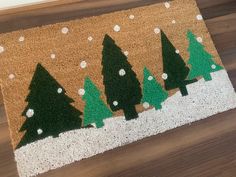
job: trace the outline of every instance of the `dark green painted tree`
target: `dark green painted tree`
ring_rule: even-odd
[[[154,106],[156,110],[162,108],[161,103],[167,99],[168,98],[168,94],[157,81],[155,78],[147,68],[145,67],[143,71],[143,94],[142,103],[147,103],[152,106]]]
[[[84,126],[87,126],[93,123],[95,123],[97,128],[100,128],[104,126],[104,124],[103,120],[112,116],[112,113],[107,107],[100,97],[101,95],[100,91],[98,89],[90,79],[91,78],[87,77],[85,79],[84,87],[85,93],[83,96],[83,100],[86,102],[84,110]]]
[[[136,76],[136,75],[126,57],[121,50],[115,43],[115,42],[111,37],[106,34],[103,41],[102,62],[103,67],[102,71],[103,77],[103,81],[105,88],[105,92],[107,99],[107,101],[113,111],[117,111],[123,109],[126,120],[137,118],[138,114],[135,107],[136,104],[140,104],[142,96],[140,84]]]
[[[213,56],[206,51],[201,43],[197,41],[196,36],[189,30],[187,34],[188,39],[189,41],[189,45],[188,49],[190,56],[188,62],[188,63],[190,66],[190,71],[188,77],[189,79],[193,79],[197,77],[201,76],[206,80],[204,81],[208,81],[212,80],[211,74],[209,73],[214,72],[215,72],[220,70],[224,68],[217,64],[213,61]]]
[[[165,89],[167,90],[171,90],[176,88],[180,88],[179,89],[182,95],[183,96],[189,95],[187,90],[186,85],[194,82],[197,81],[196,79],[192,80],[186,80],[187,77],[189,73],[189,69],[186,65],[186,64],[180,55],[176,52],[176,48],[173,45],[169,40],[163,31],[161,31],[162,52],[163,62],[163,77],[165,84]]]
[[[82,122],[80,117],[82,113],[70,104],[75,101],[66,95],[66,92],[63,88],[48,72],[40,63],[37,66],[29,88],[30,92],[25,101],[29,103],[21,115],[27,117],[20,130],[20,132],[26,132],[22,138],[17,147],[18,148],[27,144],[44,138],[49,136],[56,137],[61,133],[67,131],[80,128]]]

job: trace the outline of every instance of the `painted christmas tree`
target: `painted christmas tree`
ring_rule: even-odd
[[[190,71],[188,77],[189,79],[193,79],[198,77],[201,76],[207,81],[212,80],[212,78],[210,73],[213,72],[223,69],[224,68],[217,64],[213,61],[213,56],[206,51],[201,43],[197,41],[196,37],[190,30],[189,32],[188,30],[187,35],[189,42],[189,47],[188,49],[190,56],[188,63],[191,67],[190,66]]]
[[[112,116],[112,113],[107,107],[100,97],[101,95],[100,91],[98,89],[90,79],[91,78],[87,77],[85,79],[84,90],[85,88],[85,93],[83,96],[83,100],[86,102],[84,110],[84,126],[87,126],[93,123],[95,123],[97,128],[100,128],[104,126],[104,124],[103,120]]]
[[[106,34],[103,41],[102,62],[103,67],[102,71],[103,77],[103,81],[105,88],[105,92],[107,99],[107,101],[113,111],[117,111],[123,109],[126,120],[137,118],[138,114],[135,107],[136,104],[140,104],[142,96],[140,84],[136,76],[136,75],[126,57],[121,50],[115,43],[115,42],[111,37]]]
[[[187,77],[189,73],[189,69],[186,65],[184,61],[177,51],[176,49],[166,36],[162,30],[161,32],[162,49],[163,63],[163,71],[162,78],[164,79],[165,83],[165,89],[167,90],[171,90],[176,88],[180,88],[179,89],[181,93],[183,97],[184,96],[188,95],[188,91],[187,90],[186,85],[194,82],[197,81],[196,79],[192,80],[186,80]]]
[[[156,110],[162,108],[161,103],[167,99],[168,98],[168,94],[156,80],[149,70],[145,67],[143,71],[143,77],[144,75],[143,82],[143,94],[142,103],[145,103],[149,105],[154,106]]]
[[[20,132],[26,132],[22,138],[17,147],[18,148],[32,142],[45,138],[49,136],[56,137],[61,133],[67,131],[80,128],[82,122],[80,117],[82,113],[70,104],[75,101],[66,95],[66,91],[64,89],[48,72],[41,64],[38,64],[30,85],[29,88],[30,92],[26,99],[28,104],[22,114],[26,119],[21,128],[20,127]]]

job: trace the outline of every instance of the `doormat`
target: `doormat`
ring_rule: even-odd
[[[177,0],[133,9],[116,12],[99,16],[70,21],[41,27],[18,31],[0,35],[0,75],[5,107],[8,119],[12,143],[20,177],[28,177],[40,174],[121,146],[210,116],[236,107],[236,97],[234,89],[223,66],[195,1],[191,0]]]

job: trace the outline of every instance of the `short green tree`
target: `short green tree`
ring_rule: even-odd
[[[84,126],[87,126],[93,123],[95,123],[97,128],[100,128],[104,126],[104,124],[103,120],[112,116],[112,113],[107,107],[100,97],[101,95],[100,91],[98,89],[88,76],[87,78],[86,76],[84,86],[85,93],[82,98],[86,103],[85,105],[84,112]]]
[[[162,108],[161,103],[167,99],[168,98],[168,94],[156,80],[149,70],[145,67],[143,71],[143,94],[142,103],[147,103],[152,106],[154,106],[156,110]]]
[[[189,30],[187,33],[188,41],[189,39],[189,44],[188,51],[190,55],[188,62],[188,63],[190,66],[190,71],[188,77],[188,79],[193,79],[198,77],[201,76],[206,80],[204,81],[208,81],[212,80],[211,74],[210,73],[223,69],[224,68],[217,64],[213,61],[213,56],[206,51],[201,43],[197,41],[196,36]]]

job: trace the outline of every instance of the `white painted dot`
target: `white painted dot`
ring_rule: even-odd
[[[28,118],[33,117],[34,113],[34,110],[32,109],[28,109],[26,113],[26,115]]]
[[[178,53],[179,55],[180,51],[178,49],[175,51],[177,55]]]
[[[115,32],[119,32],[121,28],[120,27],[119,25],[115,25],[113,29]]]
[[[119,75],[122,76],[124,76],[126,73],[124,69],[120,69],[119,71]]]
[[[172,20],[172,24],[175,24],[176,22],[176,20]]]
[[[24,36],[20,36],[18,40],[19,42],[23,42],[25,40]]]
[[[85,94],[85,90],[83,89],[79,89],[78,92],[79,95],[83,96]]]
[[[62,93],[63,89],[62,91],[62,88],[58,88],[57,91],[59,94]]]
[[[118,101],[113,101],[113,105],[116,106],[118,105]]]
[[[149,103],[148,102],[144,102],[143,105],[144,108],[147,109],[150,107]]]
[[[160,28],[156,27],[154,30],[154,32],[155,34],[159,34],[160,32]]]
[[[38,135],[41,135],[43,132],[43,130],[39,128],[37,131]]]
[[[10,78],[8,79],[14,79],[15,77],[15,75],[14,74],[10,74],[8,77]]]
[[[134,15],[130,15],[129,18],[129,19],[133,20],[134,19]]]
[[[202,41],[204,40],[200,37],[197,37],[197,41],[200,43],[204,42]]]
[[[57,56],[53,53],[50,55],[51,59],[55,59],[56,57]]]
[[[87,62],[86,61],[82,61],[80,64],[81,69],[82,68],[86,68],[87,66]]]
[[[197,20],[203,20],[203,18],[201,14],[198,14],[196,17]]]
[[[212,69],[216,69],[216,65],[214,63],[211,67]]]
[[[153,76],[149,76],[148,79],[149,81],[153,80]]]
[[[164,4],[167,9],[170,8],[170,3],[169,2],[165,2]]]
[[[63,34],[67,34],[69,31],[70,30],[66,27],[63,27],[61,30],[61,31]]]
[[[88,42],[89,40],[91,42],[93,39],[92,35],[91,37],[90,35],[88,38]]]
[[[169,76],[165,73],[162,74],[162,79],[166,80],[168,77]]]
[[[3,46],[0,46],[0,53],[3,53],[5,49],[4,48]]]
[[[124,51],[124,55],[128,56],[129,54],[129,52],[128,51]]]

